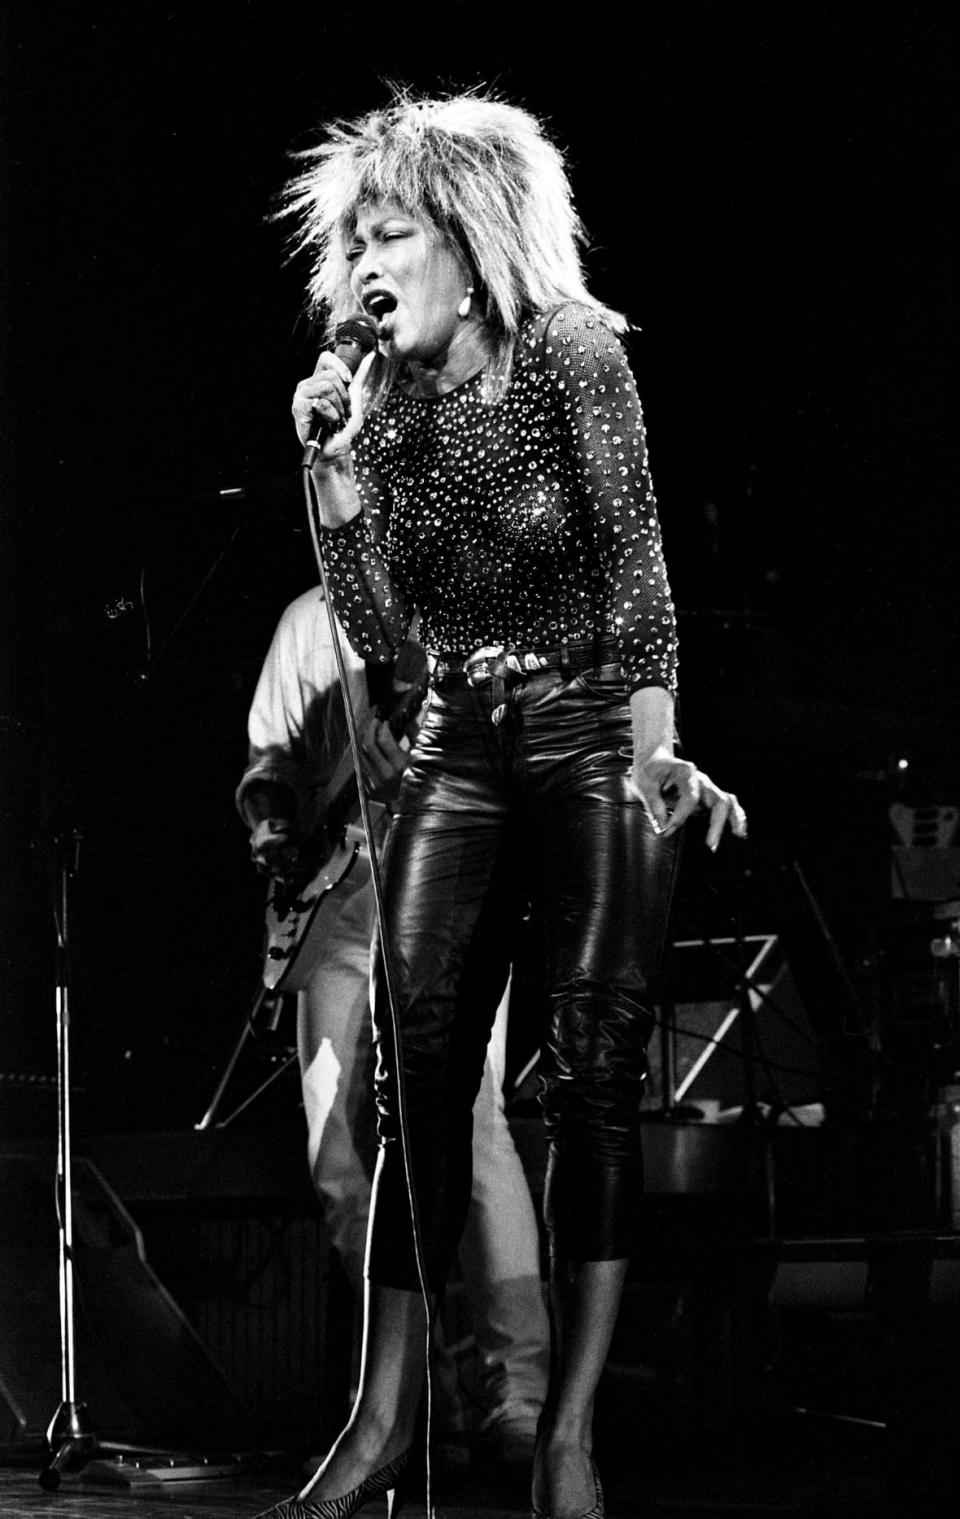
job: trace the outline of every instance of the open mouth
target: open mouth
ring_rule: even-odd
[[[365,308],[378,324],[396,308],[397,302],[395,297],[385,292],[375,292],[364,301]]]

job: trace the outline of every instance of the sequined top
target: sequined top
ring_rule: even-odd
[[[636,387],[620,342],[591,309],[571,303],[527,320],[518,336],[510,385],[498,404],[484,403],[479,373],[441,397],[413,398],[394,385],[382,406],[368,415],[354,446],[354,470],[363,513],[323,535],[333,600],[355,650],[368,660],[387,661],[404,638],[414,611],[421,612],[421,641],[432,653],[467,654],[484,644],[534,650],[608,633],[617,639],[630,688],[653,685],[675,690],[676,632]]]

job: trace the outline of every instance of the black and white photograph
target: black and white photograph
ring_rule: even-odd
[[[904,0],[572,6],[317,0],[7,0],[0,36],[0,1515],[60,1519],[906,1519],[950,1513],[960,1487],[960,568],[957,526],[958,24],[950,8]]]

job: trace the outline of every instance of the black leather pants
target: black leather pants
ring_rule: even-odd
[[[499,727],[490,718],[500,692],[471,689],[462,675],[449,676],[433,688],[384,855],[384,894],[401,1030],[408,1130],[429,1281],[439,1289],[455,1254],[470,1198],[472,1113],[490,1028],[509,973],[517,927],[528,901],[543,935],[548,1013],[540,1036],[543,1107],[549,1145],[545,1213],[554,1248],[572,1259],[617,1259],[629,1255],[643,1187],[639,1107],[647,1071],[646,1047],[655,1019],[649,996],[666,935],[678,844],[656,836],[640,803],[627,790],[631,734],[627,688],[614,665],[567,678],[555,669],[528,675],[508,692]],[[375,976],[375,1021],[379,1043],[377,1093],[381,1142],[367,1271],[375,1282],[414,1290],[417,1284],[398,1122],[394,1054],[379,958]]]

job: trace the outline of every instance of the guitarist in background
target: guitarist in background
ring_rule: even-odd
[[[460,1249],[461,1269],[469,1296],[481,1376],[482,1415],[477,1448],[505,1466],[530,1466],[548,1366],[548,1326],[540,1278],[537,1221],[523,1169],[503,1114],[506,996],[496,1018],[474,1114],[472,1204]],[[297,1037],[309,1162],[331,1239],[359,1303],[362,1293],[367,1217],[377,1144],[373,1087],[374,1052],[369,1008],[370,949],[375,915],[369,860],[364,843],[355,862],[322,903],[322,952],[305,990],[298,993]],[[268,651],[249,714],[249,761],[237,791],[237,807],[251,831],[251,854],[261,873],[294,881],[323,819],[325,792],[350,762],[346,724],[327,614],[319,587],[298,597],[283,613]],[[406,760],[407,738],[397,739],[377,708],[391,708],[391,693],[371,689],[383,671],[363,663],[344,638],[341,642],[366,765],[379,848],[388,826],[388,800],[394,795]],[[412,673],[423,651],[408,645]]]

